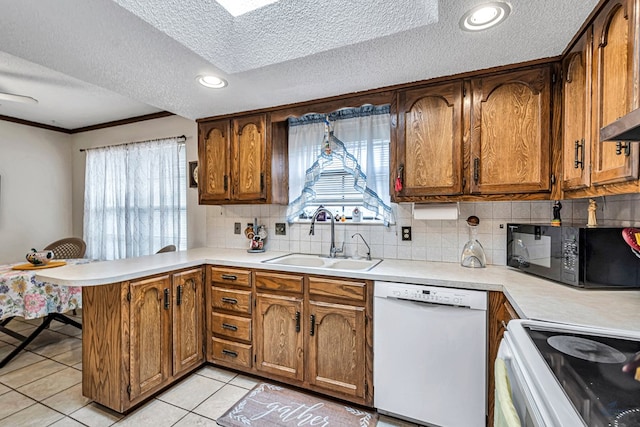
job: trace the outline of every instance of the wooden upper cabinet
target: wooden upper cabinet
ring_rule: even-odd
[[[593,77],[594,83],[593,132],[594,138],[599,139],[599,130],[632,110],[637,106],[638,99],[635,93],[638,89],[638,60],[635,43],[637,23],[634,8],[635,0],[618,0],[610,3],[603,9],[594,23],[594,58]],[[631,151],[627,155],[624,150],[617,150],[616,142],[594,143],[592,179],[594,185],[626,181],[638,178],[638,144],[631,144]]]
[[[551,92],[551,71],[549,66],[545,66],[471,80],[472,95],[471,136],[469,178],[472,194],[504,194],[546,192],[550,190]]]
[[[399,118],[396,151],[397,167],[403,168],[402,175],[404,179],[402,191],[394,197],[398,201],[425,195],[454,195],[462,193],[462,81],[455,82],[419,89],[400,92],[398,102],[398,114]],[[395,172],[392,177],[397,177]]]
[[[271,169],[271,147],[268,132],[270,126],[266,113],[252,116],[244,116],[230,119],[199,123],[199,172],[198,177],[199,199],[201,204],[247,203],[252,202],[265,203],[270,201]],[[284,192],[279,192],[277,198],[271,202],[285,203]],[[278,143],[279,150],[286,150],[286,143]],[[287,185],[287,179],[281,179],[279,185]]]
[[[249,201],[253,200],[266,199],[265,180],[267,140],[265,136],[266,119],[265,115],[256,115],[258,116],[245,117],[233,120],[233,150],[234,196],[235,200]]]
[[[131,400],[166,383],[172,375],[171,353],[171,302],[170,298],[171,288],[171,275],[163,275],[163,276],[144,279],[130,283],[131,302],[130,307],[130,383],[131,391],[129,396]]]
[[[228,120],[224,120],[215,122],[201,123],[199,131],[199,145],[198,150],[199,154],[198,183],[200,203],[211,202],[223,202],[231,198],[230,175],[230,124]]]
[[[562,124],[563,168],[562,189],[566,191],[588,187],[590,183],[591,151],[592,144],[591,129],[591,82],[593,30],[590,26],[564,58],[562,64]]]

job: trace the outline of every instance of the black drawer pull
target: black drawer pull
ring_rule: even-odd
[[[239,357],[238,356],[238,353],[230,350],[224,349],[222,351],[223,355],[229,356],[235,358]]]
[[[224,323],[222,323],[222,328],[225,329],[233,331],[237,331],[238,329],[238,327],[237,326]]]
[[[237,276],[235,275],[226,274],[222,274],[221,277],[222,279],[227,280],[237,280]]]
[[[296,311],[295,318],[295,320],[296,324],[295,329],[297,333],[300,332],[300,314],[302,314],[298,311]]]
[[[223,303],[236,304],[238,303],[238,300],[234,298],[222,297],[221,299]]]

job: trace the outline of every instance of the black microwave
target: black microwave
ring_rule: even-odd
[[[604,288],[611,289],[636,288],[640,287],[640,260],[622,238],[623,227],[556,226],[537,224],[518,224],[508,223],[507,228],[507,265],[522,271],[572,286],[587,288]]]

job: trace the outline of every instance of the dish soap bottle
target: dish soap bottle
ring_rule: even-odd
[[[470,216],[467,220],[467,225],[469,229],[469,240],[465,245],[462,252],[461,260],[461,264],[463,267],[476,268],[481,268],[486,267],[486,258],[484,250],[477,238],[477,226],[481,220],[476,216]]]

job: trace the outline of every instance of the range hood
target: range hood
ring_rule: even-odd
[[[640,141],[640,108],[634,110],[601,129],[600,132],[600,142],[609,141]]]

